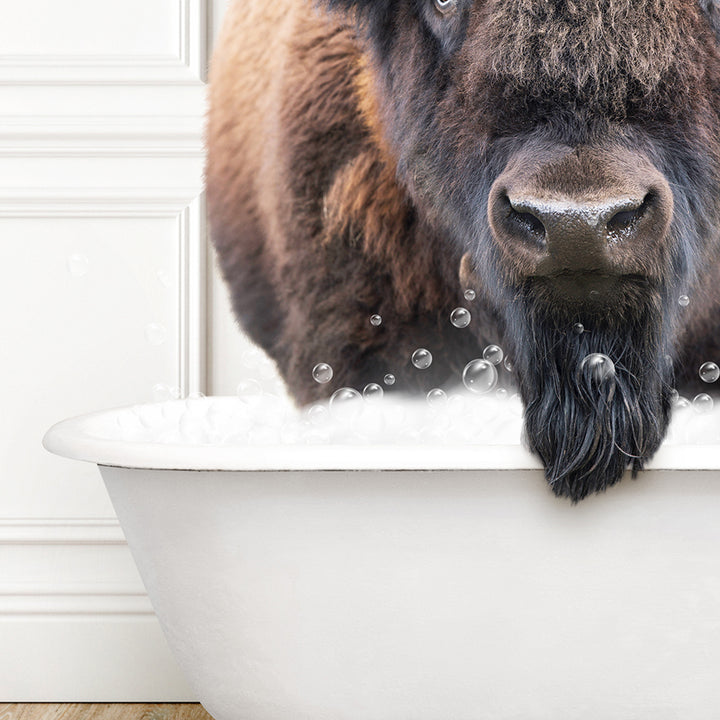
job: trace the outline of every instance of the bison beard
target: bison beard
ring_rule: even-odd
[[[619,313],[598,308],[582,311],[587,330],[579,334],[572,330],[578,316],[551,306],[540,298],[536,287],[534,292],[522,291],[513,306],[509,326],[515,338],[515,365],[525,406],[525,435],[529,446],[543,461],[546,477],[556,495],[570,497],[574,503],[591,493],[601,491],[617,482],[631,463],[633,478],[662,442],[669,421],[672,386],[672,365],[668,358],[660,302],[638,301],[637,293],[633,293],[636,304],[627,301]],[[605,354],[615,363],[615,374],[604,377],[581,364],[583,359],[593,353]]]

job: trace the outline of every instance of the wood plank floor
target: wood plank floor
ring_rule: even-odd
[[[175,704],[149,704],[115,703],[108,704],[92,703],[0,703],[0,720],[213,720],[200,704],[191,703]]]

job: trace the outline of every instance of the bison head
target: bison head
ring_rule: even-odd
[[[471,276],[499,318],[507,349],[512,353],[525,409],[526,440],[543,461],[555,492],[577,499],[617,481],[629,464],[636,472],[661,444],[670,415],[674,363],[695,340],[690,328],[705,329],[720,292],[720,4],[712,0],[328,0],[356,20],[369,62],[374,110],[383,139],[396,162],[399,179],[421,215],[463,256],[462,274]]]

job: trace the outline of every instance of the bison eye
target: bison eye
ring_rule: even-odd
[[[457,4],[457,0],[433,0],[435,6],[438,11],[444,14],[448,14],[456,9]]]

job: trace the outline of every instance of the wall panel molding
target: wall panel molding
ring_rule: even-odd
[[[0,54],[0,85],[184,85],[202,83],[206,80],[207,34],[208,11],[206,2],[202,0],[177,0],[179,34],[176,39],[176,51],[170,54],[161,53],[148,55],[130,54],[63,54],[41,53]]]
[[[153,615],[153,610],[131,561],[129,549],[118,521],[115,517],[22,518],[0,517],[0,556],[4,559],[5,573],[0,579],[0,618],[11,616],[50,616]],[[102,577],[98,577],[97,562],[105,564]],[[56,565],[59,571],[48,573],[48,569]]]
[[[0,156],[48,158],[67,157],[121,157],[126,158],[149,157],[153,158],[188,157],[202,157],[204,153],[203,140],[203,117],[200,111],[196,116],[78,116],[51,117],[35,116],[0,116]]]
[[[9,518],[0,518],[0,545],[42,545],[46,546],[59,545],[67,546],[82,545],[98,546],[103,545],[126,545],[125,538],[117,519],[113,517],[103,518],[80,517],[66,518]]]
[[[206,276],[207,234],[204,193],[198,193],[196,188],[164,190],[152,187],[144,191],[138,188],[37,188],[2,189],[0,197],[0,218],[93,218],[97,219],[142,218],[171,218],[177,222],[179,310],[176,320],[178,324],[177,371],[178,384],[183,395],[207,391],[206,363],[207,349],[207,280]]]
[[[66,588],[41,585],[0,585],[0,618],[11,616],[94,616],[154,616],[154,612],[146,594],[111,590],[101,591],[96,584],[88,583],[87,585]]]

